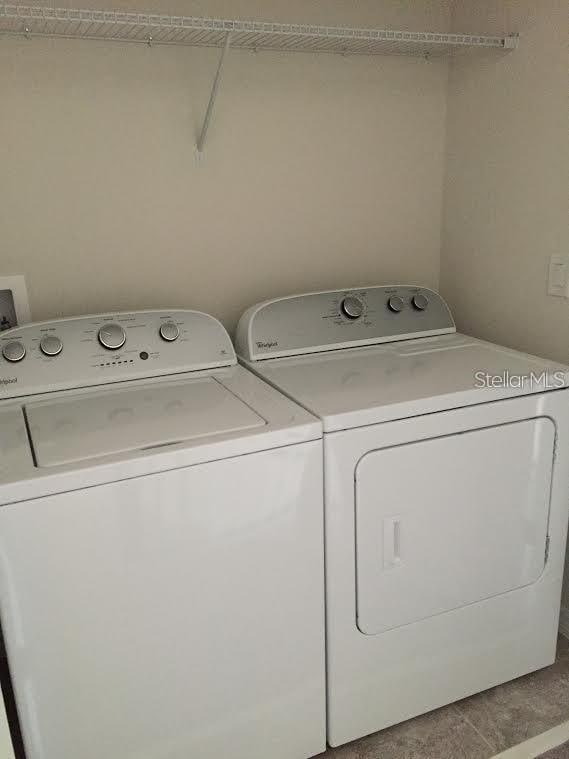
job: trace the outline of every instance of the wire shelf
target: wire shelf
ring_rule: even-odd
[[[0,33],[45,37],[74,38],[160,44],[223,47],[227,35],[231,33],[231,48],[259,50],[377,55],[445,56],[467,48],[484,48],[507,49],[514,48],[517,43],[517,36],[506,37],[335,27],[163,15],[159,14],[11,5],[0,5]]]

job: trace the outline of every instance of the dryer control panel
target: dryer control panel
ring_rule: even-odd
[[[227,331],[216,318],[200,312],[188,310],[158,311],[146,311],[85,316],[24,325],[0,333],[0,399],[141,378],[229,366],[236,363],[235,353]]]
[[[368,345],[455,332],[455,325],[450,309],[439,294],[427,288],[400,285],[392,286],[361,288],[305,294],[272,300],[253,306],[240,319],[236,336],[236,347],[239,355],[251,361]]]

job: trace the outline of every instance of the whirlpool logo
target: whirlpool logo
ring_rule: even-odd
[[[4,387],[8,385],[17,383],[18,379],[15,377],[0,377],[0,387]]]
[[[262,349],[270,349],[278,346],[278,341],[257,341],[256,344],[257,348]]]

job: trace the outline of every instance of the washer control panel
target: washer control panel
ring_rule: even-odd
[[[455,325],[450,309],[438,293],[427,288],[402,286],[360,288],[298,295],[265,302],[248,309],[240,319],[236,335],[237,354],[248,360],[275,358],[360,346],[455,332]]]
[[[146,311],[76,317],[23,325],[0,333],[0,399],[141,378],[229,366],[236,363],[235,353],[227,331],[215,318],[197,311],[177,310],[173,311]]]

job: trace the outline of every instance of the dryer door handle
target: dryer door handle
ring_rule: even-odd
[[[383,524],[383,565],[384,569],[391,569],[401,564],[401,516],[384,517]]]

